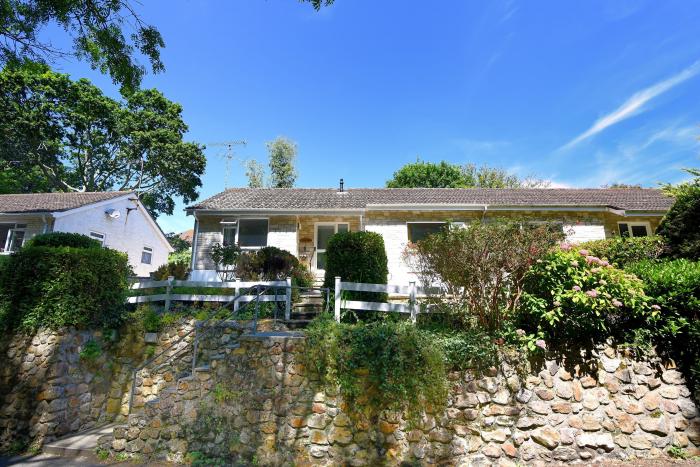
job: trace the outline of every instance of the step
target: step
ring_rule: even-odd
[[[303,319],[292,319],[290,320],[284,320],[283,322],[288,329],[302,329],[307,327],[311,322],[311,320]]]
[[[211,371],[211,367],[208,365],[202,365],[202,366],[194,368],[194,371],[197,372],[207,372]]]
[[[65,457],[74,457],[89,456],[93,455],[95,450],[98,446],[98,442],[100,438],[106,435],[111,435],[117,424],[108,424],[88,430],[71,434],[47,443],[43,447],[43,453]]]

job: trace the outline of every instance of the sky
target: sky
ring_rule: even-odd
[[[246,186],[243,162],[252,158],[267,164],[266,142],[283,135],[298,143],[298,187],[335,187],[343,177],[346,187],[380,187],[404,164],[420,159],[501,167],[521,176],[535,175],[551,182],[553,187],[594,187],[619,182],[653,187],[686,179],[682,167],[700,167],[700,33],[700,10],[695,2],[626,0],[574,2],[550,1],[470,1],[340,0],[318,12],[294,0],[148,0],[135,5],[144,20],[160,29],[166,44],[163,55],[166,71],[144,78],[143,88],[155,87],[182,106],[190,140],[209,145],[200,201],[229,187]],[[76,79],[85,77],[116,98],[119,90],[110,79],[77,60],[60,60],[52,66]],[[157,219],[165,231],[181,231],[192,228],[194,218],[185,216],[181,199],[173,215]],[[237,146],[227,181],[224,148],[210,143],[246,139],[246,147]],[[70,39],[55,27],[45,32],[56,46],[68,46]]]

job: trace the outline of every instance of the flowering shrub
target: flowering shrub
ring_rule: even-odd
[[[636,237],[618,237],[591,241],[580,244],[579,248],[584,249],[589,251],[591,255],[607,260],[612,264],[617,267],[623,268],[630,264],[640,261],[647,260],[656,260],[661,257],[664,252],[664,239],[658,236]]]
[[[649,300],[644,294],[642,282],[635,276],[613,267],[608,261],[600,259],[584,249],[574,249],[564,244],[561,249],[535,264],[526,277],[520,317],[523,327],[529,328],[552,338],[605,337],[619,333],[641,324],[650,316],[658,313],[658,305],[649,306]]]

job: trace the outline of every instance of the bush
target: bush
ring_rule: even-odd
[[[523,328],[535,331],[553,339],[573,338],[578,340],[586,338],[602,339],[612,335],[619,335],[643,324],[650,313],[648,299],[644,293],[641,281],[635,276],[613,267],[606,261],[593,256],[586,249],[575,251],[557,250],[533,266],[526,276],[522,303],[520,309],[520,321]]]
[[[2,270],[0,280],[0,329],[20,328],[30,330],[43,326],[54,328],[64,326],[102,326],[111,327],[120,324],[124,316],[128,278],[131,274],[127,256],[119,251],[102,248],[86,248],[27,246],[12,255],[6,268]]]
[[[336,275],[341,277],[344,282],[358,282],[376,284],[386,284],[388,275],[388,264],[383,237],[379,233],[364,231],[343,232],[333,235],[328,242],[326,253],[326,269],[324,283],[324,287],[334,288]],[[386,294],[380,294],[369,292],[349,292],[345,297],[351,299],[373,301],[386,301]]]
[[[518,222],[501,222],[487,223],[475,222],[467,228],[452,226],[428,237],[414,245],[409,245],[404,256],[418,274],[424,285],[431,285],[439,290],[428,299],[437,306],[437,310],[453,314],[464,329],[480,328],[492,333],[500,329],[512,316],[517,307],[522,291],[523,279],[532,264],[553,248],[564,235],[547,225],[525,226]]]
[[[670,256],[676,258],[685,258],[700,260],[700,171],[688,171],[697,177],[694,180],[671,190],[675,197],[675,202],[660,224],[657,233],[666,239]]]
[[[133,322],[134,322],[146,332],[153,333],[161,331],[165,324],[162,316],[157,312],[148,304],[138,306],[132,315]],[[172,314],[176,316],[176,313]]]
[[[236,270],[238,276],[245,280],[256,281],[283,280],[290,276],[294,284],[303,287],[310,287],[313,283],[313,277],[304,264],[303,264],[293,255],[289,252],[275,247],[265,247],[255,251],[242,253],[238,259]]]
[[[180,261],[182,262],[169,262],[162,265],[152,273],[153,279],[159,281],[168,279],[168,277],[173,276],[177,280],[186,280],[190,271],[189,262]]]
[[[168,258],[168,262],[173,263],[185,262],[189,264],[191,262],[192,250],[188,248],[187,250],[177,251],[169,254]]]
[[[99,248],[102,246],[100,242],[85,235],[75,233],[55,232],[37,235],[28,241],[25,247],[33,246],[38,247],[61,247],[84,248]]]
[[[681,259],[655,263],[647,261],[630,266],[628,270],[636,274],[643,280],[645,292],[660,309],[658,314],[647,326],[649,339],[656,347],[658,352],[671,356],[684,369],[696,388],[700,388],[700,263]]]
[[[657,260],[664,252],[664,241],[662,237],[656,236],[651,236],[647,237],[615,237],[608,239],[591,241],[580,244],[578,247],[589,251],[591,255],[608,261],[615,266],[623,268],[630,264],[645,260]]]
[[[321,318],[313,321],[306,331],[306,350],[303,354],[304,365],[319,377],[323,383],[340,388],[341,394],[351,408],[357,400],[376,413],[386,409],[397,410],[406,409],[411,414],[419,414],[427,404],[438,407],[446,404],[447,388],[445,355],[430,333],[425,332],[406,322],[401,323],[339,324],[331,319]]]

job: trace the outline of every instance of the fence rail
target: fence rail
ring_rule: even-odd
[[[335,277],[335,318],[337,322],[340,322],[341,309],[389,312],[395,312],[409,314],[412,322],[416,321],[417,316],[420,312],[420,306],[417,300],[419,292],[423,293],[425,289],[417,287],[415,281],[409,282],[408,286],[389,284],[374,284],[350,282],[343,282],[340,277]],[[342,297],[342,291],[352,291],[382,293],[404,295],[408,296],[408,304],[394,303],[361,301],[357,300],[344,300]]]

